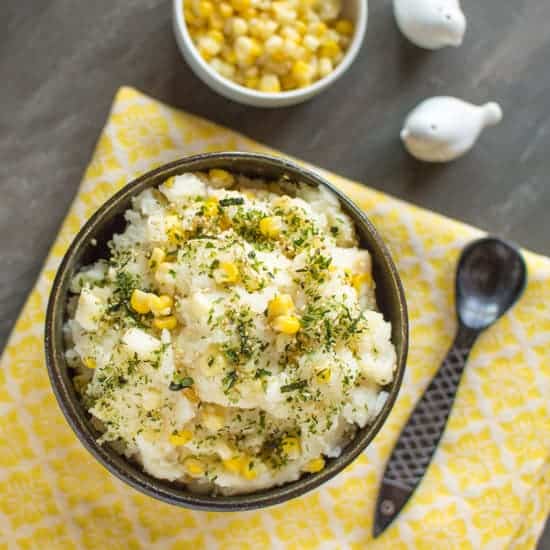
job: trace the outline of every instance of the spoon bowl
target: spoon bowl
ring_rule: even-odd
[[[499,239],[491,237],[476,241],[467,247],[463,252],[457,269],[456,292],[456,304],[458,317],[462,325],[476,331],[481,331],[487,328],[502,316],[517,300],[525,288],[527,277],[527,270],[525,262],[519,251],[509,244]]]

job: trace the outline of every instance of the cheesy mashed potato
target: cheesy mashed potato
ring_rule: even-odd
[[[247,178],[212,169],[209,173],[188,173],[171,178],[156,189],[145,190],[125,214],[127,228],[110,241],[110,258],[85,267],[73,278],[66,331],[68,363],[75,369],[74,384],[102,435],[99,442],[110,442],[120,452],[139,461],[146,472],[158,478],[183,482],[195,490],[228,494],[248,492],[298,479],[302,474],[322,471],[327,457],[337,457],[358,429],[375,419],[388,394],[381,388],[392,381],[397,358],[390,338],[391,328],[376,308],[369,252],[358,248],[352,221],[342,212],[338,200],[326,190]]]

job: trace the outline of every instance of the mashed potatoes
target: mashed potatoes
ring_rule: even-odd
[[[324,469],[326,457],[336,457],[358,429],[375,419],[388,394],[381,388],[392,381],[396,360],[390,326],[376,310],[369,252],[358,249],[352,221],[341,211],[338,200],[326,190],[235,176],[221,169],[207,173],[183,174],[139,195],[126,213],[127,229],[112,238],[110,258],[82,269],[73,280],[66,333],[68,362],[75,370],[74,383],[102,435],[99,442],[110,442],[121,452],[140,461],[146,471],[157,478],[182,481],[195,490],[209,490],[226,494],[248,492],[298,479],[304,472],[313,473]]]

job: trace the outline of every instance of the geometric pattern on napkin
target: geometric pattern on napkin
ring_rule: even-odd
[[[337,549],[533,549],[550,508],[550,260],[526,252],[530,282],[522,299],[511,312],[478,340],[464,373],[449,424],[433,462],[413,498],[390,528],[374,542],[371,535],[377,491],[387,458],[406,419],[447,352],[456,328],[453,299],[455,262],[464,244],[483,233],[473,228],[420,209],[334,175],[322,172],[363,207],[391,248],[405,286],[411,320],[411,342],[408,366],[401,393],[389,420],[366,452],[334,480],[312,493],[282,505],[261,511],[234,513],[195,512],[166,505],[141,495],[112,476],[89,455],[70,430],[57,406],[45,370],[42,341],[45,306],[55,271],[74,234],[108,196],[139,174],[161,164],[190,154],[223,150],[271,151],[236,133],[168,107],[126,87],[119,90],[110,115],[78,193],[5,349],[0,366],[0,549],[140,549]]]

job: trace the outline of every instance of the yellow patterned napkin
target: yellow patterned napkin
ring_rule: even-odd
[[[147,498],[114,478],[86,452],[67,425],[56,404],[45,370],[42,341],[45,306],[55,271],[69,243],[84,221],[116,190],[136,176],[160,164],[194,153],[222,150],[268,151],[264,147],[219,126],[164,106],[127,87],[120,90],[79,191],[37,283],[17,323],[0,365],[0,548],[177,549],[307,549],[311,548],[436,549],[533,549],[550,506],[550,260],[526,253],[531,278],[525,296],[512,312],[480,338],[467,367],[449,425],[435,459],[417,493],[395,523],[375,542],[371,537],[375,499],[384,464],[406,418],[446,352],[455,330],[453,283],[456,258],[464,245],[481,233],[469,227],[403,203],[333,175],[325,174],[364,208],[391,247],[406,288],[412,328],[410,358],[401,394],[386,426],[363,455],[342,474],[317,491],[283,505],[262,511],[238,513],[205,513],[182,510]]]

